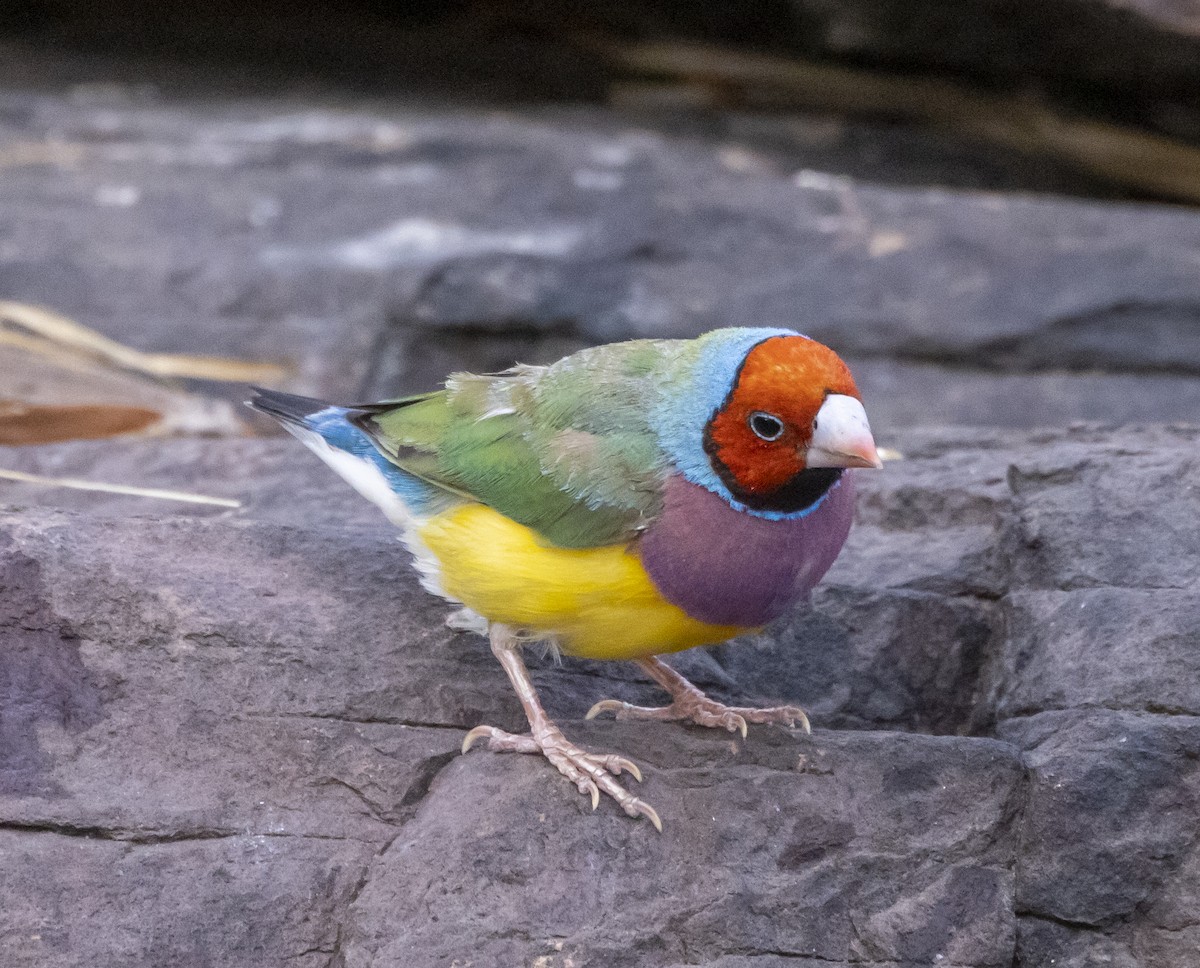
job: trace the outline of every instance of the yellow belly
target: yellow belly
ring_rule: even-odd
[[[555,637],[566,653],[594,659],[630,659],[720,642],[747,630],[741,627],[712,625],[693,619],[660,596],[635,553],[624,545],[584,549],[565,549],[544,545],[533,531],[482,505],[469,503],[433,517],[417,529],[417,535],[437,562],[438,581],[445,593],[488,619]]]

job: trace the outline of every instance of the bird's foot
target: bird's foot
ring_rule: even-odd
[[[569,742],[558,728],[552,725],[523,734],[512,734],[492,726],[480,725],[468,732],[461,748],[465,754],[477,740],[486,738],[489,749],[495,752],[514,752],[544,755],[582,793],[591,797],[593,811],[598,806],[601,792],[613,798],[630,817],[645,816],[661,833],[662,824],[657,812],[650,806],[627,791],[615,778],[625,771],[640,782],[642,778],[639,768],[631,761],[619,755],[590,753]]]
[[[589,720],[606,711],[613,711],[618,719],[643,719],[665,721],[688,721],[702,726],[739,732],[744,739],[747,734],[747,723],[784,723],[790,726],[799,722],[806,733],[812,733],[807,714],[800,707],[784,706],[763,708],[743,707],[731,707],[710,698],[677,671],[657,657],[652,656],[636,661],[672,698],[671,704],[664,707],[642,707],[618,700],[603,700],[595,704],[585,716]]]
[[[781,723],[791,726],[798,722],[806,733],[811,733],[811,727],[805,711],[795,706],[783,706],[762,708],[746,707],[731,707],[712,699],[693,687],[693,691],[676,695],[670,705],[662,707],[642,707],[619,700],[607,699],[596,703],[585,716],[589,720],[604,712],[613,711],[618,719],[638,719],[668,721],[686,721],[710,728],[722,728],[732,732],[739,732],[744,739],[747,735],[747,723]]]

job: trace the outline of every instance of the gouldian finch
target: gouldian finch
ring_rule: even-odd
[[[809,723],[799,707],[733,708],[714,701],[656,656],[718,642],[767,624],[807,597],[838,555],[851,525],[854,502],[851,469],[881,467],[860,395],[848,368],[831,349],[791,330],[730,327],[690,340],[636,340],[581,350],[547,367],[521,365],[495,375],[452,374],[438,392],[349,407],[261,389],[251,405],[275,418],[398,525],[426,589],[461,607],[452,624],[484,632],[524,707],[531,731],[517,735],[484,724],[468,732],[462,750],[483,738],[493,751],[542,754],[597,805],[602,791],[632,816],[645,816],[661,830],[658,814],[617,780],[624,771],[641,780],[637,766],[620,755],[590,753],[571,743],[547,716],[521,657],[523,643],[546,640],[571,657],[634,661],[671,696],[669,705],[653,709],[605,699],[587,714],[613,710],[619,717],[685,721],[746,733],[746,722]]]

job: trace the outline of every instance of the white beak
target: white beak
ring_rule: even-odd
[[[826,399],[818,412],[806,457],[806,466],[810,468],[858,467],[881,468],[882,464],[875,445],[864,408],[860,401],[848,395],[831,394]]]

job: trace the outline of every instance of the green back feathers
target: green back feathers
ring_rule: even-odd
[[[404,470],[447,491],[487,505],[540,533],[548,542],[563,547],[590,547],[627,541],[659,514],[668,463],[651,425],[664,378],[669,380],[694,342],[641,340],[581,351],[549,367],[520,367],[491,377],[456,373],[441,392],[367,407],[357,422],[383,454]]]

